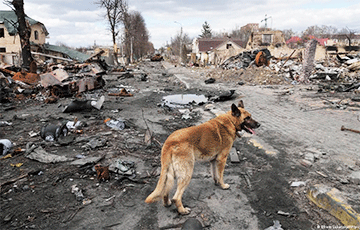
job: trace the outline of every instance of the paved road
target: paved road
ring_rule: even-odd
[[[283,146],[288,153],[295,153],[299,151],[305,152],[305,148],[317,149],[327,154],[334,160],[339,161],[340,166],[346,165],[351,166],[355,165],[356,160],[360,159],[360,147],[359,134],[339,131],[342,125],[355,129],[360,129],[360,123],[357,119],[360,115],[360,111],[353,111],[350,109],[341,110],[337,109],[323,109],[325,100],[321,100],[322,96],[313,91],[309,91],[303,86],[282,86],[278,87],[240,86],[235,83],[219,83],[215,87],[223,90],[234,89],[242,96],[246,107],[252,114],[262,125],[257,138],[262,138],[266,143],[266,139],[271,139],[267,136],[273,136],[275,140],[280,137],[279,143],[285,143],[287,139],[289,143],[296,143],[296,145],[291,144],[287,146]],[[190,88],[202,86],[203,87],[208,87],[202,78],[193,78],[197,73],[189,69],[176,67],[166,64],[165,65],[169,72],[174,74]],[[227,103],[217,104],[224,111],[228,110],[229,104]],[[280,96],[282,93],[291,90],[291,95]]]
[[[311,186],[319,183],[323,186],[335,187],[341,190],[341,196],[346,197],[355,207],[359,208],[358,199],[359,199],[357,182],[352,181],[352,175],[360,173],[360,147],[359,134],[340,130],[342,126],[353,129],[360,130],[360,109],[356,107],[349,107],[345,109],[340,109],[329,106],[329,101],[338,102],[342,99],[347,100],[345,94],[332,98],[317,92],[315,86],[298,85],[294,86],[238,86],[237,82],[217,83],[210,85],[205,85],[203,76],[193,70],[180,67],[175,68],[167,63],[163,64],[168,72],[174,74],[189,88],[203,88],[212,87],[223,90],[235,89],[237,94],[244,100],[245,108],[251,112],[254,118],[262,124],[256,135],[251,140],[254,145],[263,148],[275,158],[279,153],[287,157],[289,164],[300,165],[305,158],[310,172],[297,179],[306,181]],[[231,102],[216,103],[216,112],[229,110]]]

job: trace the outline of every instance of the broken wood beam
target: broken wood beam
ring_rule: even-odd
[[[358,130],[357,130],[346,128],[343,126],[341,127],[341,131],[350,131],[355,133],[359,133],[360,135],[360,131]]]
[[[290,55],[290,57],[289,55],[283,64],[282,64],[279,70],[280,71],[286,63],[292,56],[296,51],[297,50],[293,50],[293,51]]]

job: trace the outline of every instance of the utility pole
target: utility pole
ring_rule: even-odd
[[[181,26],[180,37],[180,65],[182,62],[182,38],[183,28],[182,24],[176,21],[173,21],[176,23],[180,25]]]
[[[131,50],[130,63],[133,63],[133,37],[131,37],[131,45],[130,43],[131,47]]]
[[[265,21],[265,30],[267,27],[267,20],[271,18],[272,19],[271,15],[270,17],[267,17],[267,14],[265,14],[265,18],[262,20],[261,21],[261,22]]]

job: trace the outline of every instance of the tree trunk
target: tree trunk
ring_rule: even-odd
[[[22,58],[23,62],[22,66],[26,68],[29,68],[30,64],[33,60],[31,53],[30,44],[31,29],[29,24],[27,23],[25,19],[24,6],[23,0],[12,0],[12,5],[14,6],[16,15],[17,15],[18,21],[19,24],[17,29],[19,34],[22,52]]]

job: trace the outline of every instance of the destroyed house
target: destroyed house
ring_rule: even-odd
[[[248,41],[246,48],[249,49],[272,46],[276,47],[280,47],[285,45],[286,44],[284,35],[282,31],[278,31],[266,30],[267,31],[255,32],[251,33],[251,35]]]
[[[243,45],[242,41],[238,39],[233,39],[228,37],[226,38],[198,38],[194,39],[192,47],[192,62],[197,63],[201,65],[214,64],[219,64],[224,58],[232,56],[242,51],[243,49],[242,45]]]
[[[19,37],[16,26],[18,20],[16,15],[14,11],[0,11],[0,49],[1,61],[5,62],[9,64],[13,64],[17,62],[19,58],[19,54],[21,51],[20,37]],[[27,16],[25,18],[28,23],[29,23],[31,30],[30,42],[33,44],[41,45],[45,43],[46,38],[49,34],[44,24],[31,18]]]
[[[81,52],[77,51],[73,49],[62,46],[58,46],[45,43],[41,47],[39,47],[43,49],[43,53],[36,53],[37,55],[45,57],[45,59],[52,59],[56,62],[57,60],[61,62],[62,61],[74,61],[83,62],[89,58],[90,56]]]
[[[286,40],[286,44],[291,48],[299,48],[300,45],[302,45],[303,41],[300,37],[296,36],[291,37],[290,39]]]

